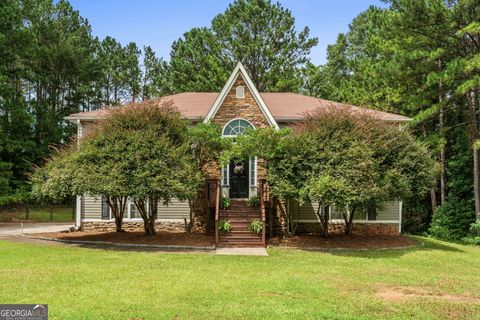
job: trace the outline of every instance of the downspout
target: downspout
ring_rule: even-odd
[[[399,229],[399,234],[401,234],[402,230],[402,217],[403,205],[403,201],[399,201],[399,224],[398,231]]]
[[[78,231],[81,229],[81,224],[82,204],[82,196],[77,194],[76,199],[76,215],[75,226],[75,230]],[[83,134],[82,125],[80,119],[76,119],[77,127],[77,148],[79,148],[80,144],[80,140]]]

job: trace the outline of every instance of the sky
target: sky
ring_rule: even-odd
[[[145,45],[150,45],[155,51],[157,55],[167,60],[169,59],[171,44],[189,30],[195,27],[210,26],[211,20],[218,14],[223,13],[231,1],[222,0],[69,0],[72,5],[83,17],[88,19],[94,35],[102,39],[107,36],[111,36],[124,45],[131,41],[135,41],[141,49]],[[312,49],[310,56],[312,62],[316,64],[322,64],[326,62],[326,50],[328,45],[334,43],[338,34],[348,32],[348,26],[352,19],[371,5],[386,6],[379,0],[279,0],[283,7],[289,9],[296,20],[296,29],[302,29],[307,25],[310,29],[310,35],[318,38],[319,42],[318,46]]]

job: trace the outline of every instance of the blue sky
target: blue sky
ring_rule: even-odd
[[[168,59],[172,42],[180,37],[187,31],[194,27],[209,26],[212,19],[218,14],[223,12],[231,1],[220,0],[95,0],[69,0],[74,8],[80,11],[81,15],[89,20],[94,35],[102,39],[109,34],[123,44],[133,41],[141,47],[148,44],[156,51],[157,55]],[[291,10],[298,28],[309,27],[312,35],[318,37],[319,45],[311,51],[311,60],[316,64],[321,64],[325,62],[327,45],[334,43],[338,33],[346,32],[352,19],[371,5],[386,6],[379,0],[280,0],[283,6]]]

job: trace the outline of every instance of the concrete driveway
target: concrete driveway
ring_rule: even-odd
[[[28,222],[23,224],[23,233],[35,233],[54,232],[58,232],[68,230],[69,228],[74,226],[74,222],[64,223],[34,223]],[[12,236],[22,234],[22,224],[19,222],[8,222],[6,223],[0,223],[0,236]]]

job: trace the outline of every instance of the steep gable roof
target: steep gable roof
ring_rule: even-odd
[[[205,117],[204,122],[207,122],[214,118],[215,115],[222,104],[237,78],[240,76],[242,77],[260,109],[271,126],[279,130],[279,127],[273,116],[264,101],[262,97],[256,88],[253,82],[243,66],[241,62],[238,62],[235,68],[224,86],[222,90],[215,100],[213,104]]]

